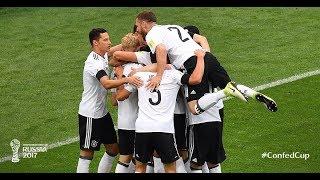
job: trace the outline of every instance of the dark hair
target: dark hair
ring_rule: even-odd
[[[183,28],[189,30],[187,31],[193,34],[199,34],[200,36],[200,33],[198,27],[191,25],[185,27]]]
[[[140,20],[146,21],[149,22],[157,22],[157,19],[154,13],[150,11],[144,11],[142,12],[137,15],[137,19]]]
[[[133,29],[133,33],[135,33],[137,30],[137,25],[134,25]]]
[[[89,36],[89,40],[91,45],[93,45],[93,40],[96,40],[100,38],[100,34],[103,33],[107,32],[105,29],[101,28],[94,28],[90,31]]]

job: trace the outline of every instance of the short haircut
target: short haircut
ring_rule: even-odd
[[[101,28],[94,28],[90,31],[89,36],[89,40],[91,45],[93,45],[93,40],[96,40],[100,38],[100,34],[103,33],[107,32],[105,29]]]
[[[133,33],[135,33],[137,30],[137,25],[134,25],[133,29]]]
[[[200,33],[198,27],[191,25],[185,27],[183,28],[189,30],[187,31],[193,34],[197,34],[200,35]]]
[[[142,12],[137,15],[137,19],[140,20],[146,21],[149,22],[157,22],[157,19],[154,13],[150,11],[144,11]]]
[[[136,35],[132,33],[128,33],[128,34],[124,36],[121,40],[122,47],[124,50],[130,48],[137,48],[140,44],[138,37]]]

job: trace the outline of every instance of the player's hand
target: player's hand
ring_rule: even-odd
[[[141,79],[139,77],[135,76],[130,76],[132,77],[128,77],[128,83],[133,85],[139,88],[140,87],[141,87],[143,83]]]
[[[170,70],[172,67],[172,65],[168,64],[165,65],[165,70]]]
[[[120,79],[122,78],[123,72],[123,67],[121,66],[117,66],[119,67],[114,67],[114,72],[117,78]]]
[[[199,58],[204,59],[205,53],[206,52],[202,49],[198,49],[194,51],[195,55],[198,57],[199,60]]]
[[[162,77],[158,75],[155,76],[148,80],[148,84],[146,86],[147,89],[152,90],[156,89],[160,85],[161,79]]]
[[[137,69],[132,67],[131,70],[131,71],[128,75],[129,77],[134,75],[134,74],[138,72]]]

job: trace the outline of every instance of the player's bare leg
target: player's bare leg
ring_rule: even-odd
[[[176,173],[176,162],[171,163],[165,164],[164,163],[164,167],[165,173]]]
[[[142,162],[136,160],[136,166],[135,173],[146,173],[146,168],[147,164],[146,163],[142,163]]]

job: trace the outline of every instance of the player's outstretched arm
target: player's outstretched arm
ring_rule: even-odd
[[[142,85],[142,81],[137,77],[135,76],[127,77],[115,80],[111,80],[107,77],[109,76],[104,76],[100,78],[100,82],[105,89],[115,88],[124,84],[127,83],[131,84],[137,87],[140,87]]]
[[[196,66],[192,74],[190,75],[188,83],[190,84],[188,85],[195,85],[201,83],[204,71],[204,59],[205,53],[204,51],[199,49],[195,51],[195,55],[197,56],[197,61]]]
[[[138,72],[157,72],[157,65],[158,64],[155,63],[151,64],[138,68],[135,69],[134,67],[131,72],[130,72],[128,76],[131,76]],[[170,64],[166,64],[165,66],[165,70],[171,69],[172,68]]]
[[[121,51],[122,49],[122,44],[118,44],[118,45],[111,47],[109,51],[107,53],[108,57],[112,57],[114,52],[117,51]]]
[[[136,52],[120,51],[115,51],[113,54],[112,58],[109,62],[110,65],[115,67],[118,66],[122,65],[129,62],[137,62],[137,57],[135,53]]]
[[[152,64],[138,68],[134,69],[136,68],[132,68],[132,70],[129,74],[129,76],[131,76],[138,72],[156,72],[157,68],[157,64],[155,63]]]

